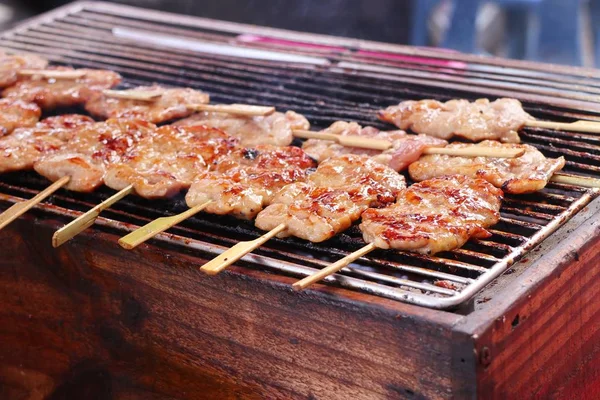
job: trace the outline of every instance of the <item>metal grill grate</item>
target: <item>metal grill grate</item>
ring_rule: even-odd
[[[573,117],[600,120],[600,71],[484,58],[460,54],[303,34],[172,15],[100,3],[76,3],[33,20],[0,36],[0,46],[10,51],[39,53],[54,62],[80,67],[107,68],[122,73],[125,87],[153,82],[198,88],[209,92],[213,101],[274,105],[280,110],[292,109],[305,115],[315,127],[324,127],[337,120],[351,120],[385,129],[390,127],[376,120],[376,109],[407,99],[434,98],[440,99],[509,96],[522,100],[528,112],[541,119],[568,120]],[[599,191],[552,183],[543,192],[524,196],[507,196],[501,211],[501,221],[490,231],[494,234],[489,240],[472,240],[461,249],[432,257],[392,251],[377,251],[324,282],[433,308],[452,308],[465,302],[588,203]],[[294,276],[304,276],[363,246],[359,230],[355,227],[326,243],[314,244],[295,239],[274,240],[242,260],[242,265]],[[240,240],[257,237],[260,233],[251,223],[224,217],[200,215],[157,237],[157,244],[178,245],[179,251],[218,253]],[[600,171],[600,137],[527,128],[522,134],[523,141],[534,145],[548,156],[566,156],[568,172],[598,176]],[[152,219],[185,210],[183,197],[161,201],[150,201],[130,197],[102,214],[98,226],[128,232]],[[106,198],[112,192],[103,189],[88,195],[59,190],[42,208],[57,213],[74,217]],[[0,200],[11,202],[30,197],[48,183],[33,173],[0,175]],[[251,58],[239,57],[239,49],[251,49]]]

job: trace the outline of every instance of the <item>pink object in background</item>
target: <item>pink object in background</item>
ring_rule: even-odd
[[[358,50],[353,53],[356,56],[398,61],[402,62],[451,68],[455,70],[466,69],[468,64],[459,61],[417,56],[407,55],[396,53],[385,52],[365,50]],[[325,45],[281,39],[270,37],[247,34],[243,34],[236,37],[237,42],[257,44],[267,44],[281,46],[286,46],[304,49],[318,50],[323,52],[342,53],[353,51],[348,48],[339,46]],[[453,50],[437,48],[423,48],[426,50],[447,53],[459,53]]]

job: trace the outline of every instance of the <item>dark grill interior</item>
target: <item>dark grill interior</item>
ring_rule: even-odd
[[[68,7],[2,35],[0,45],[9,51],[39,53],[56,63],[115,70],[124,76],[123,88],[156,82],[168,85],[198,88],[210,93],[213,102],[275,105],[279,110],[292,109],[305,115],[315,128],[322,128],[337,120],[351,120],[385,129],[392,128],[376,120],[376,109],[407,99],[435,98],[439,99],[511,96],[522,100],[527,111],[541,119],[568,121],[572,118],[600,119],[600,75],[599,71],[488,59],[458,54],[357,42],[356,46],[329,37],[327,45],[307,47],[290,41],[317,40],[311,36],[277,33],[288,40],[275,43],[236,38],[238,34],[258,34],[257,29],[210,21],[171,16],[99,3],[84,3]],[[493,237],[487,240],[473,240],[461,249],[433,257],[390,251],[375,251],[357,264],[326,280],[330,284],[436,308],[454,307],[469,299],[480,289],[505,270],[597,195],[597,191],[553,183],[540,193],[522,196],[507,196],[503,206],[501,222],[492,229]],[[272,240],[241,264],[287,275],[303,276],[336,260],[364,245],[356,227],[325,243],[313,244],[296,239]],[[256,238],[260,233],[251,222],[203,214],[187,220],[153,242],[162,245],[178,245],[179,251],[214,253],[243,239]],[[549,157],[566,156],[566,173],[600,176],[600,136],[526,128],[520,135],[524,142],[534,145]],[[161,201],[148,201],[130,196],[102,214],[97,229],[132,230],[154,218],[183,211],[186,207],[182,197]],[[211,42],[319,58],[308,64],[252,59],[203,53],[148,43],[153,33],[202,43]],[[49,183],[32,172],[0,175],[0,200],[12,201],[31,197]],[[113,192],[104,188],[95,193],[84,194],[60,191],[46,202],[56,205],[49,210],[72,217],[94,206]],[[122,38],[144,31],[142,43]]]

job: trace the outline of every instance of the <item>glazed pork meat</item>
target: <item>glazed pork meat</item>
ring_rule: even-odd
[[[20,99],[27,102],[33,102],[39,105],[43,110],[50,110],[59,107],[70,107],[79,105],[85,103],[90,96],[95,92],[111,88],[119,84],[121,80],[121,76],[115,72],[106,70],[80,69],[76,69],[65,67],[53,67],[48,70],[59,71],[84,73],[84,75],[75,79],[67,78],[48,78],[41,75],[25,76],[19,77],[15,85],[7,88],[2,92],[3,97],[14,99]]]
[[[479,99],[473,102],[464,99],[448,101],[444,103],[435,100],[405,101],[380,111],[379,118],[384,121],[389,122],[404,130],[409,129],[416,133],[425,134],[446,140],[456,136],[475,142],[486,140],[497,140],[508,143],[520,143],[518,132],[528,120],[534,119],[523,110],[521,103],[517,99],[502,98],[492,102],[487,99]]]
[[[156,129],[155,125],[139,120],[110,119],[104,122],[99,122],[78,128],[60,150],[43,157],[34,164],[34,168],[38,173],[52,181],[56,181],[64,176],[70,176],[70,180],[64,187],[69,190],[84,192],[92,191],[102,184],[105,173],[108,166],[121,161],[122,157],[143,138],[153,133]]]
[[[360,136],[368,138],[387,140],[394,144],[390,150],[382,151],[343,146],[332,141],[313,139],[309,139],[304,142],[302,147],[306,153],[318,161],[321,162],[329,158],[347,154],[358,154],[369,155],[376,161],[388,166],[397,171],[404,170],[411,163],[417,160],[427,147],[443,147],[448,143],[444,140],[425,135],[410,135],[401,130],[391,131],[381,131],[371,126],[363,127],[354,122],[337,121],[322,132],[346,136]]]
[[[428,180],[412,185],[398,194],[396,203],[386,208],[366,210],[363,214],[360,226],[365,242],[374,244],[377,248],[402,250],[430,255],[459,248],[471,238],[486,238],[491,235],[486,228],[498,223],[503,192],[483,179],[475,179],[462,175],[453,175]]]
[[[0,88],[5,88],[15,84],[19,78],[18,71],[25,69],[45,69],[49,61],[39,56],[31,54],[27,54],[13,55],[0,52]]]
[[[384,206],[394,202],[396,196],[405,186],[405,179],[392,169],[377,162],[365,155],[346,154],[341,156],[330,158],[320,164],[316,171],[305,182],[293,183],[283,188],[274,198],[271,204],[258,214],[255,225],[262,230],[270,230],[284,223],[287,227],[277,236],[281,237],[294,236],[314,242],[322,242],[350,227],[367,208]]]
[[[41,109],[34,103],[30,103],[17,99],[0,99],[0,137],[10,133],[15,129],[21,127],[29,127],[33,126],[38,122],[41,115]]]
[[[186,119],[176,122],[175,125],[190,125],[201,124],[222,130],[228,134],[238,138],[243,146],[250,147],[264,144],[268,144],[278,146],[287,146],[291,144],[293,140],[293,130],[308,130],[310,127],[308,120],[303,116],[292,111],[288,111],[284,113],[276,112],[267,116],[257,116],[253,117],[232,115],[223,113],[205,112],[197,113]]]
[[[90,125],[94,123],[92,119],[86,116],[73,114],[74,115],[65,115],[47,118],[41,121],[32,127],[24,128],[19,128],[14,131],[10,135],[0,138],[0,173],[12,171],[33,169],[34,163],[44,156],[52,153],[61,149],[79,127],[86,125]]]
[[[132,184],[135,191],[139,196],[147,198],[160,198],[172,196],[182,190],[190,187],[194,177],[216,164],[218,160],[232,152],[237,144],[237,140],[216,129],[202,126],[177,127],[169,126],[164,126],[159,128],[151,135],[144,137],[124,154],[120,161],[109,165],[104,178],[105,184],[113,189],[120,190]]]
[[[514,158],[459,157],[444,155],[425,155],[409,166],[409,175],[416,181],[422,181],[445,175],[460,174],[484,179],[508,193],[519,194],[535,192],[544,188],[554,173],[561,170],[565,164],[565,160],[562,156],[556,159],[547,158],[533,146],[521,144],[504,144],[494,141],[484,141],[478,144],[453,143],[447,147],[458,148],[470,146],[477,147],[520,148],[526,150],[522,156]]]
[[[160,97],[150,101],[142,100],[135,100],[111,97],[101,92],[94,93],[86,103],[85,107],[88,112],[97,117],[104,118],[127,118],[142,119],[157,124],[176,119],[187,117],[194,112],[185,105],[192,104],[204,104],[209,102],[209,95],[200,91],[195,90],[188,88],[167,88],[155,85],[154,86],[138,87],[128,90],[122,91],[125,93],[130,92],[161,93]]]
[[[310,171],[316,167],[316,163],[298,147],[280,147],[269,145],[262,145],[251,148],[238,148],[228,156],[220,160],[212,169],[197,176],[186,196],[186,201],[189,207],[193,207],[211,200],[212,202],[204,211],[221,215],[230,214],[242,219],[251,219],[270,203],[273,197],[283,186],[293,182],[305,180]]]

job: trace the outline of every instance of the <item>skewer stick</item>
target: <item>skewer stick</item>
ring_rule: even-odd
[[[143,101],[151,102],[156,100],[162,96],[162,92],[159,90],[134,90],[136,89],[128,90],[108,90],[108,89],[101,92],[108,97],[121,99]]]
[[[250,241],[246,241],[238,243],[201,267],[200,270],[210,275],[215,275],[223,270],[260,246],[282,231],[286,229],[286,224],[280,224],[265,234],[256,239]]]
[[[213,105],[209,104],[188,104],[186,108],[196,111],[202,111],[224,113],[246,116],[267,116],[275,112],[275,107],[257,106],[253,105],[237,104],[224,105],[224,104]]]
[[[361,257],[376,249],[376,246],[371,243],[354,252],[325,268],[294,283],[293,286],[294,290],[302,290],[316,282],[320,281],[326,277],[339,271]]]
[[[355,135],[341,135],[324,132],[317,132],[306,130],[293,130],[293,135],[298,138],[326,140],[333,141],[343,146],[350,147],[355,147],[368,149],[385,151],[391,148],[393,144],[389,140],[371,138]]]
[[[194,215],[202,210],[212,203],[212,199],[206,202],[195,206],[179,214],[169,217],[161,217],[141,227],[127,235],[119,239],[118,243],[124,248],[130,250],[158,234],[176,225],[182,221]]]
[[[525,125],[529,127],[536,127],[548,129],[559,130],[572,131],[590,133],[600,133],[600,122],[589,121],[581,120],[571,123],[566,123],[549,121],[533,120],[528,120]]]
[[[303,130],[294,130],[293,133],[295,137],[310,139],[316,139],[333,141],[343,146],[354,147],[383,151],[391,148],[393,144],[387,140],[371,138],[355,135],[341,135],[324,132],[318,132]],[[442,154],[455,156],[472,157],[478,157],[511,158],[518,157],[524,154],[526,149],[494,147],[471,146],[473,147],[456,148],[448,147],[429,147],[424,150],[423,154]]]
[[[553,182],[585,187],[590,188],[600,188],[600,179],[593,178],[582,176],[569,175],[561,173],[556,173],[549,179]]]
[[[484,146],[473,146],[471,147],[454,148],[452,147],[429,147],[424,150],[422,154],[438,154],[455,156],[472,157],[506,158],[514,158],[519,157],[525,153],[525,149],[521,148],[486,147]]]
[[[65,176],[52,184],[32,198],[28,200],[25,200],[15,204],[0,214],[0,230],[2,229],[39,203],[63,186],[69,182],[70,178],[69,176]]]
[[[76,79],[84,77],[86,73],[85,71],[75,70],[42,70],[28,69],[24,69],[17,72],[18,75],[25,76],[42,76],[43,78],[66,79]]]
[[[110,207],[115,203],[134,191],[133,186],[130,185],[107,199],[58,230],[54,234],[52,238],[52,244],[54,248],[58,247],[86,229],[94,224],[96,220],[102,211]]]

